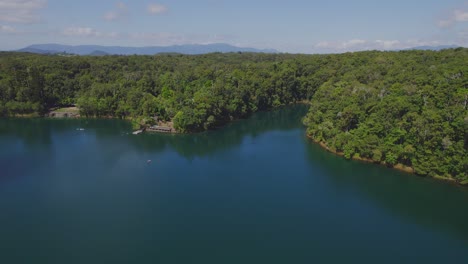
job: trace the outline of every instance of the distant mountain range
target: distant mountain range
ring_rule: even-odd
[[[404,49],[407,50],[427,50],[440,51],[440,50],[456,48],[460,47],[461,46],[453,45],[441,45],[439,46],[420,46]]]
[[[232,45],[221,43],[216,44],[208,44],[204,45],[200,44],[175,45],[171,46],[159,46],[137,47],[106,46],[94,45],[79,45],[75,46],[71,45],[51,44],[36,44],[17,50],[19,52],[27,52],[41,54],[61,54],[65,53],[69,54],[95,56],[116,55],[150,55],[162,53],[198,54],[203,54],[217,52],[225,53],[236,52],[276,53],[280,52],[274,49],[260,49],[244,47],[237,47]],[[404,50],[431,50],[436,51],[461,47],[456,45],[442,45],[438,46],[420,46],[403,49]]]
[[[18,50],[20,52],[26,52],[42,54],[51,54],[66,53],[80,55],[92,55],[96,56],[111,55],[151,55],[161,53],[199,54],[203,54],[215,52],[227,53],[232,52],[249,52],[272,53],[276,53],[279,51],[272,49],[261,49],[238,47],[227,44],[220,43],[218,44],[208,44],[204,45],[194,44],[183,45],[163,46],[137,47],[104,46],[94,45],[78,45],[78,46],[54,44],[41,44],[31,45],[25,48]]]

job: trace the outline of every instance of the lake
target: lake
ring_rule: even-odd
[[[307,139],[301,121],[307,110],[306,106],[301,105],[270,112],[257,113],[248,119],[236,121],[218,130],[190,135],[152,134],[131,135],[131,124],[118,120],[1,119],[0,125],[0,263],[276,263],[444,263],[451,262],[468,263],[468,190],[464,187],[407,174],[376,165],[345,160],[325,151]]]

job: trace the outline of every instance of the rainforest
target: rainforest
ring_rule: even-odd
[[[468,185],[468,108],[468,48],[457,48],[438,51],[422,51],[418,50],[391,52],[373,51],[323,55],[239,53],[215,53],[200,55],[162,54],[151,56],[99,56],[45,55],[11,52],[0,52],[0,117],[33,117],[44,116],[52,109],[71,106],[78,106],[81,117],[110,117],[130,120],[137,126],[148,126],[158,120],[171,123],[179,133],[189,133],[216,129],[234,120],[245,118],[256,112],[299,103],[309,104],[309,111],[302,120],[307,128],[307,136],[327,149],[348,159],[358,159],[404,169],[419,175],[443,179]]]

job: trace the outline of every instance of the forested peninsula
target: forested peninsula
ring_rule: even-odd
[[[317,55],[241,53],[196,55],[164,54],[152,56],[80,56],[42,55],[8,52],[0,52],[0,116],[19,116],[44,115],[52,108],[77,105],[82,116],[123,118],[151,124],[156,116],[163,121],[171,121],[178,132],[195,132],[216,128],[232,120],[245,117],[255,112],[300,102],[310,102],[310,111],[304,119],[308,136],[328,149],[347,158],[361,159],[393,166],[407,167],[420,175],[452,180],[462,184],[468,184],[468,109],[468,48],[459,48],[439,51],[409,51],[389,52],[371,51],[340,54]]]

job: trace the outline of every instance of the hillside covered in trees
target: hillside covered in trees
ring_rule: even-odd
[[[392,166],[398,164],[412,167],[417,174],[451,179],[468,184],[467,130],[468,124],[468,49],[458,48],[440,51],[363,52],[328,55],[304,55],[241,53],[225,54],[217,53],[195,56],[172,54],[145,56],[64,57],[5,52],[0,54],[0,116],[10,116],[46,113],[50,108],[78,104],[83,116],[109,116],[121,118],[138,119],[156,116],[166,121],[173,120],[175,128],[182,132],[194,132],[215,128],[235,119],[245,117],[254,112],[297,102],[310,101],[310,111],[304,119],[308,135],[317,142],[322,142],[332,151],[342,153],[347,158],[361,158]]]

